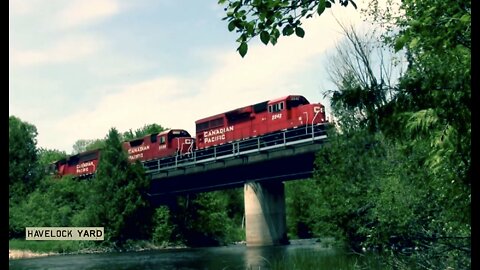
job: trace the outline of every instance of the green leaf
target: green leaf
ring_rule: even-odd
[[[331,8],[331,3],[330,2],[326,2],[325,4],[326,8]]]
[[[228,29],[231,33],[235,28],[235,21],[231,21],[228,25]]]
[[[273,36],[271,36],[270,39],[271,44],[274,45],[277,43],[277,38]]]
[[[398,38],[397,39],[395,42],[394,48],[396,52],[397,52],[403,48],[405,44],[406,40],[406,36],[403,35]]]
[[[295,33],[298,37],[303,38],[305,34],[305,32],[301,27],[297,27],[295,30]]]
[[[260,34],[260,38],[262,42],[266,45],[267,45],[270,39],[270,36],[268,32],[266,31],[262,31]]]
[[[409,47],[413,49],[417,47],[419,40],[420,39],[416,37],[410,42]]]
[[[351,0],[348,1],[353,5],[356,10],[357,8],[357,6],[355,2]]]
[[[282,33],[284,36],[288,36],[294,33],[294,30],[292,26],[291,25],[287,25],[283,28]]]
[[[247,33],[249,36],[253,36],[255,27],[255,23],[256,22],[252,21],[248,23],[247,22],[246,27]]]
[[[318,4],[317,11],[318,15],[321,15],[324,11],[326,7],[326,0],[320,0]]]
[[[471,20],[471,16],[468,14],[464,14],[460,19],[461,22],[466,23],[470,22]]]
[[[246,54],[248,50],[248,46],[246,42],[242,42],[238,48],[239,54],[241,55],[242,59]]]

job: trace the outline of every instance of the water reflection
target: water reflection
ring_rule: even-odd
[[[268,249],[264,247],[247,247],[244,253],[245,261],[245,268],[248,269],[259,269],[266,268],[270,263],[269,259],[270,255],[275,254],[273,253],[278,253],[278,247],[270,247],[271,250]]]

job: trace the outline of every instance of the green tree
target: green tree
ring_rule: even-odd
[[[344,133],[339,137],[346,141],[332,140],[316,161],[319,198],[327,202],[334,201],[326,206],[314,206],[315,217],[323,221],[317,224],[317,230],[331,231],[336,229],[353,244],[360,242],[370,246],[390,247],[414,245],[422,250],[413,256],[430,269],[454,267],[462,269],[469,268],[470,257],[471,213],[471,179],[470,142],[471,138],[470,33],[470,1],[425,1],[405,0],[400,4],[400,16],[385,15],[375,10],[372,14],[390,21],[393,26],[384,40],[397,50],[405,48],[408,62],[407,70],[400,79],[393,96],[365,115],[367,121],[378,121],[378,128],[366,134],[361,125],[354,121],[344,121],[339,125]],[[362,99],[360,95],[337,95],[332,108],[348,119],[369,105],[369,100]],[[365,138],[376,138],[375,151],[378,155],[369,156],[365,144],[358,141],[357,136]],[[368,211],[362,214],[347,215],[348,219],[338,220],[359,206],[350,200],[359,200],[370,207]],[[357,87],[355,77],[347,73],[338,90],[340,94],[351,85]],[[357,88],[359,93],[369,89],[361,85]],[[351,203],[348,207],[338,206],[342,201]],[[349,184],[352,178],[362,180],[352,185]],[[336,154],[339,148],[345,156]],[[356,190],[363,190],[363,193],[351,193]],[[376,174],[363,174],[374,170]],[[361,236],[355,239],[348,235]],[[336,196],[335,201],[328,196]],[[441,261],[437,258],[450,258]],[[351,142],[357,142],[345,148]]]
[[[73,146],[72,145],[73,150],[72,154],[76,154],[92,150],[101,149],[105,146],[105,140],[103,139],[80,139],[75,142]]]
[[[20,199],[33,190],[38,179],[38,161],[36,144],[37,144],[36,136],[38,134],[35,126],[27,122],[25,122],[14,116],[10,116],[9,119],[9,198],[15,200]]]
[[[295,33],[296,36],[303,38],[305,34],[304,30],[301,26],[303,19],[310,18],[317,14],[320,15],[328,8],[335,4],[335,0],[233,0],[219,0],[218,3],[225,6],[226,16],[222,19],[228,21],[228,30],[239,33],[238,43],[240,43],[237,49],[243,58],[249,49],[247,44],[253,37],[260,36],[261,41],[266,45],[270,43],[275,46],[280,35],[289,36]],[[356,8],[355,2],[351,0],[339,0],[340,5],[346,6],[350,3]]]
[[[129,164],[127,155],[122,146],[120,139],[120,135],[116,129],[112,128],[109,132],[105,140],[105,146],[102,150],[97,172],[96,177],[92,182],[92,192],[87,209],[88,220],[90,226],[105,226],[105,239],[110,242],[121,245],[128,239],[138,239],[146,236],[149,225],[147,221],[152,219],[148,214],[148,203],[145,198],[146,191],[149,187],[149,183],[145,176],[143,169],[140,163]]]
[[[170,242],[175,228],[171,220],[170,210],[165,206],[159,206],[155,211],[153,218],[153,224],[152,230],[153,228],[152,239],[153,243],[158,245],[159,244],[164,245]]]
[[[53,174],[54,172],[54,168],[52,167],[52,163],[59,160],[66,158],[68,156],[65,151],[56,150],[56,149],[53,150],[44,148],[40,148],[39,150],[38,148],[38,158],[39,168],[43,173],[45,175]]]
[[[174,220],[177,225],[175,234],[180,236],[185,243],[190,246],[211,246],[227,244],[244,239],[244,232],[241,227],[242,220],[237,210],[244,207],[239,207],[238,202],[238,190],[229,192],[221,191],[217,191],[179,197],[178,200],[178,208],[174,213]]]
[[[143,127],[139,128],[134,131],[131,130],[124,132],[122,136],[123,140],[128,141],[143,137],[150,134],[159,133],[167,129],[165,129],[165,128],[160,125],[154,123],[152,124],[144,125]]]
[[[84,209],[86,201],[84,199],[90,183],[85,181],[76,181],[67,176],[60,180],[45,176],[34,191],[29,194],[21,201],[17,204],[12,205],[9,210],[9,231],[10,237],[24,237],[25,227],[37,227],[41,226],[48,227],[61,227],[76,226],[73,223],[74,216]]]
[[[345,37],[336,47],[329,59],[329,64],[326,68],[331,80],[335,85],[336,89],[325,92],[330,98],[337,121],[342,122],[342,128],[357,128],[365,126],[372,130],[379,130],[379,119],[384,115],[383,111],[386,105],[394,99],[398,91],[397,84],[402,72],[403,65],[399,61],[404,57],[400,53],[394,54],[391,49],[378,42],[373,42],[380,37],[376,31],[370,31],[362,34],[352,26],[346,26],[339,22]]]

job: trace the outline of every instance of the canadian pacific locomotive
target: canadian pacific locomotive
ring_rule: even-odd
[[[285,133],[292,140],[304,138],[314,133],[319,127],[323,129],[323,125],[327,122],[324,105],[317,103],[310,104],[305,97],[298,95],[291,95],[254,104],[205,118],[196,121],[196,135],[194,139],[187,131],[180,129],[174,129],[155,134],[151,134],[139,139],[123,142],[123,148],[127,151],[129,161],[133,162],[137,160],[141,161],[147,169],[160,168],[162,164],[176,164],[196,158],[208,157],[214,153],[224,153],[249,149],[253,147],[257,147],[260,142],[265,145],[274,144],[281,136],[285,140]],[[102,150],[94,150],[74,155],[54,163],[56,172],[59,176],[70,175],[81,178],[90,176],[95,173]]]

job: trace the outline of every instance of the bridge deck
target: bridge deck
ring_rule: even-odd
[[[187,155],[176,155],[178,156],[147,161],[143,163],[147,174],[154,174],[163,171],[169,171],[201,164],[215,162],[247,155],[254,153],[260,153],[273,150],[296,146],[306,145],[318,142],[322,142],[327,138],[325,128],[325,124],[318,125],[282,131],[272,134],[246,139],[195,151],[193,154]]]

